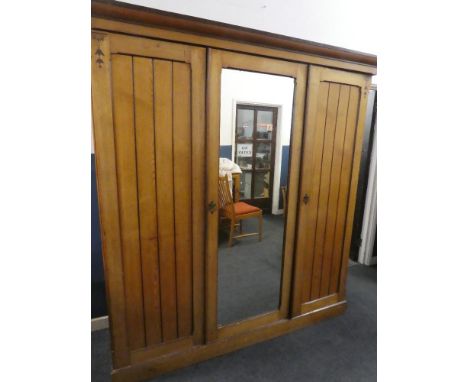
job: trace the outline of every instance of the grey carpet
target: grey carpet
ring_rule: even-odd
[[[377,332],[376,321],[376,312],[377,298],[376,294],[377,274],[377,267],[367,267],[360,265],[354,265],[349,268],[347,300],[348,308],[344,315],[326,320],[305,329],[228,354],[176,371],[152,380],[154,382],[208,382],[212,381],[235,382],[283,382],[288,381],[353,382],[376,381],[376,336]],[[109,347],[109,334],[108,329],[92,333],[92,382],[110,382],[111,361]]]
[[[262,241],[258,241],[258,236],[247,237],[235,240],[232,247],[228,247],[228,236],[222,232],[219,239],[218,264],[218,322],[224,325],[263,313],[277,310],[279,305],[282,264],[283,231],[284,221],[283,216],[264,215],[264,233]],[[258,219],[245,219],[243,223],[243,233],[258,232]]]

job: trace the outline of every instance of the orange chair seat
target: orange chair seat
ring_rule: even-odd
[[[260,208],[250,205],[244,202],[238,202],[234,203],[234,211],[236,215],[240,215],[247,214],[260,211]]]

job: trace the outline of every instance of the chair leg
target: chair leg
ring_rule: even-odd
[[[233,219],[231,219],[230,224],[230,228],[229,241],[228,246],[230,247],[232,246],[233,236],[235,228],[235,220]]]
[[[259,241],[263,240],[262,239],[263,233],[263,216],[261,215],[259,215]]]

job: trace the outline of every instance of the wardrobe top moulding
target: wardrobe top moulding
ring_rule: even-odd
[[[92,16],[92,28],[96,30],[118,32],[138,36],[154,38],[240,52],[335,68],[373,75],[377,73],[377,57],[374,55],[305,40],[203,19],[115,1],[96,0],[91,3]]]

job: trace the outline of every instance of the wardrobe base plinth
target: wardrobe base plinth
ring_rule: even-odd
[[[238,350],[247,346],[275,338],[293,331],[307,327],[324,319],[340,315],[345,312],[347,305],[347,301],[342,301],[335,304],[325,307],[316,310],[291,319],[280,320],[272,324],[261,327],[232,337],[220,339],[205,345],[195,346],[187,350],[162,356],[143,363],[134,364],[123,368],[112,370],[112,382],[129,382],[144,381],[175,370],[181,368],[222,355]]]

